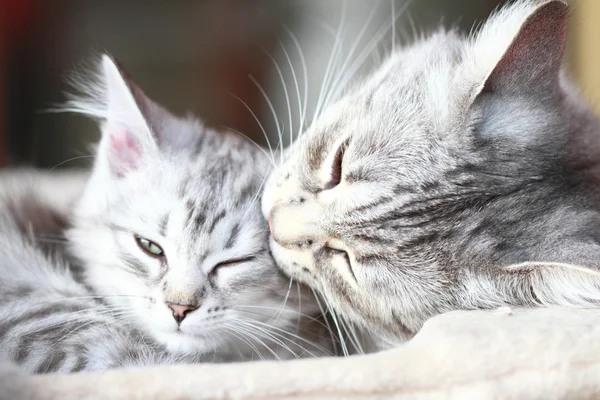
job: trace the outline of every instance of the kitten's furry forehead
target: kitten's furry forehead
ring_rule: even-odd
[[[74,254],[86,264],[84,275],[94,290],[107,295],[114,305],[128,310],[135,325],[175,353],[219,351],[232,354],[239,345],[243,354],[253,349],[228,328],[234,324],[266,324],[273,313],[282,311],[284,315],[274,323],[275,329],[284,329],[291,323],[294,307],[302,300],[304,312],[316,312],[316,305],[301,288],[289,296],[289,280],[275,267],[268,248],[268,229],[259,212],[260,191],[270,164],[264,152],[253,143],[229,132],[217,132],[191,117],[177,117],[145,95],[116,65],[110,57],[104,56],[100,63],[100,73],[95,82],[85,87],[84,98],[75,98],[69,104],[71,110],[93,116],[101,120],[101,136],[90,178],[74,213],[73,228],[68,232]],[[176,306],[185,307],[185,314],[176,316]],[[158,251],[148,251],[148,242]]]

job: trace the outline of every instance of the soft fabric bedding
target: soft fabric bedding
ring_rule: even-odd
[[[482,399],[600,399],[600,310],[570,309],[501,309],[489,311],[457,311],[431,318],[413,339],[395,349],[371,355],[342,358],[311,359],[286,362],[263,362],[232,364],[159,367],[66,375],[53,374],[30,377],[5,372],[0,383],[0,399],[112,399],[176,400],[191,399]]]

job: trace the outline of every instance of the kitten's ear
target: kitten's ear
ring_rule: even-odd
[[[482,58],[476,62],[483,78],[475,94],[488,92],[501,93],[512,93],[525,90],[529,92],[545,93],[558,87],[560,70],[567,36],[568,8],[564,1],[553,0],[542,2],[532,2],[538,5],[530,6],[531,2],[520,2],[500,12],[485,25],[474,43],[474,57]],[[513,36],[506,36],[506,30],[510,31]]]
[[[122,176],[129,171],[136,169],[144,157],[165,147],[185,147],[193,144],[198,138],[200,131],[196,122],[181,119],[174,116],[168,111],[148,98],[144,93],[130,78],[128,73],[123,69],[108,55],[104,55],[102,59],[102,71],[105,83],[106,99],[105,123],[102,130],[102,137],[98,156],[105,159],[111,172],[118,177]]]
[[[102,71],[105,87],[105,122],[102,128],[102,137],[100,142],[98,158],[106,163],[109,169],[115,176],[120,177],[138,167],[145,154],[156,151],[157,146],[150,128],[128,84],[125,80],[124,75],[113,60],[105,54],[102,58]]]

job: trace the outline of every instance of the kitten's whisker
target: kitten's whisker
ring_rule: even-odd
[[[257,336],[257,332],[250,329],[245,325],[240,326],[238,324],[237,328],[239,331],[244,333],[251,338],[258,344],[265,348],[266,350],[272,354],[275,359],[280,361],[281,360],[279,356],[265,343],[264,342],[258,334]]]
[[[51,172],[58,167],[67,163],[73,161],[80,159],[87,158],[95,158],[95,156],[93,155],[86,155],[82,156],[79,156],[70,158],[55,165],[51,168],[50,167],[49,172]]]
[[[279,307],[260,306],[250,305],[236,305],[235,307],[231,307],[231,309],[242,312],[248,313],[252,313],[251,311],[240,309],[241,308],[253,308],[271,310],[279,310]],[[324,327],[328,327],[323,322],[313,316],[290,309],[283,312],[287,313],[291,313],[295,314],[299,317],[308,319]],[[252,314],[258,315],[267,316],[266,315],[256,312]]]
[[[149,297],[133,295],[93,295],[91,296],[80,296],[68,297],[60,299],[51,300],[40,304],[49,304],[66,301],[90,299],[90,300],[97,299],[113,298],[118,297],[136,298],[148,300],[153,300]],[[101,305],[104,306],[110,306],[108,305]]]
[[[247,338],[241,333],[239,333],[233,329],[238,329],[238,327],[236,326],[223,326],[224,331],[225,330],[238,339],[247,345],[258,355],[261,360],[265,360],[261,353],[255,345]]]
[[[305,343],[310,346],[314,347],[314,348],[323,352],[326,354],[331,355],[331,354],[328,350],[321,346],[303,337],[286,330],[273,325],[256,320],[250,319],[245,317],[241,317],[236,320],[244,320],[249,323],[260,325],[281,333],[278,335],[287,335],[293,338]],[[314,354],[310,353],[307,349],[303,348],[303,350],[314,356]],[[287,340],[292,340],[289,338],[284,338]],[[299,344],[295,343],[296,345],[300,346]]]
[[[242,323],[245,328],[255,332],[257,334],[262,334],[265,339],[273,342],[279,345],[284,349],[290,352],[295,358],[299,358],[297,354],[293,350],[276,336],[282,336],[275,333],[269,332],[263,327],[257,326],[250,322],[255,320],[247,320],[249,321],[241,320],[236,321]],[[282,337],[286,340],[288,338]]]
[[[259,126],[267,143],[267,145],[271,154],[272,164],[275,165],[274,153],[272,148],[271,143],[264,127],[256,115],[248,105],[247,103],[237,96],[231,93],[229,94],[242,103],[245,107],[251,114]]]

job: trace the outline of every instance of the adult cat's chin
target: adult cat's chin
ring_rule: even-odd
[[[276,262],[277,266],[288,276],[316,290],[322,290],[320,282],[309,266],[313,264],[310,253],[285,248],[276,243],[274,239],[269,237],[271,253]]]

